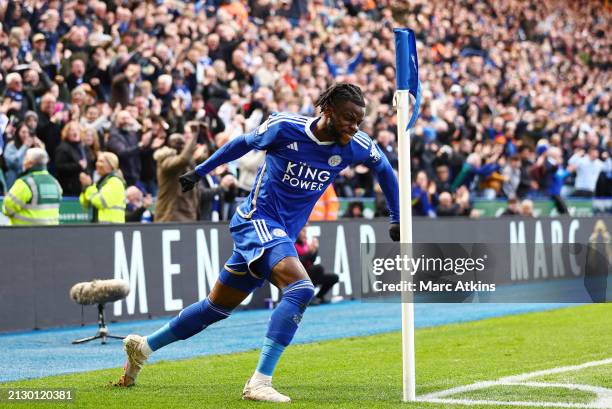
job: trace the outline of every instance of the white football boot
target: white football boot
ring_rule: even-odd
[[[113,385],[117,386],[129,387],[134,385],[137,377],[148,357],[143,351],[143,347],[146,341],[145,337],[132,334],[126,337],[123,341],[125,351],[127,356],[127,360],[124,366],[124,372],[120,379]]]
[[[291,401],[290,397],[282,394],[275,390],[272,386],[271,380],[261,380],[253,381],[251,377],[246,383],[243,390],[242,399],[247,400],[281,403],[290,403]]]

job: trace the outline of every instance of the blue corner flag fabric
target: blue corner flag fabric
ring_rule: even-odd
[[[407,130],[413,127],[418,117],[421,99],[421,89],[418,71],[418,57],[416,47],[416,38],[413,30],[406,28],[394,28],[395,37],[396,57],[396,80],[397,90],[408,90],[415,99],[414,107],[412,116],[407,126]]]

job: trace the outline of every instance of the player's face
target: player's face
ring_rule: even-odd
[[[336,142],[345,145],[349,143],[354,134],[358,131],[359,127],[365,116],[365,108],[349,101],[340,103],[329,111],[328,132],[332,135]]]

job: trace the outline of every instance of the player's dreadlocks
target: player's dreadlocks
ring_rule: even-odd
[[[329,107],[335,106],[338,102],[350,101],[362,107],[366,106],[361,89],[356,85],[345,83],[338,83],[331,86],[320,94],[315,103],[315,107],[320,107],[321,111],[325,111]]]

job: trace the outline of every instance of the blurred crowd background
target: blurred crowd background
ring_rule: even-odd
[[[142,1],[118,0],[0,0],[0,132],[0,191],[6,193],[21,172],[27,148],[43,147],[49,155],[49,171],[60,181],[64,196],[79,196],[87,182],[97,181],[96,159],[101,151],[115,152],[126,188],[128,221],[228,220],[238,201],[248,193],[265,153],[254,152],[213,172],[191,195],[180,195],[177,177],[233,138],[256,128],[274,111],[316,116],[314,102],[320,92],[335,82],[350,82],[361,86],[369,104],[361,128],[379,144],[393,166],[397,169],[396,114],[393,104],[395,85],[394,27],[410,27],[416,31],[422,89],[421,114],[412,133],[413,214],[425,216],[479,216],[472,203],[477,198],[508,200],[507,214],[533,215],[533,199],[552,199],[559,213],[567,213],[566,197],[612,197],[611,74],[611,8],[605,1],[541,0],[443,0],[382,1],[360,0],[211,0],[201,1],[160,0]],[[365,165],[345,169],[325,197],[331,204],[339,197],[351,202],[343,217],[364,217],[363,198],[375,203],[373,215],[385,216],[386,206],[379,186]],[[338,207],[316,209],[320,218],[335,218]],[[154,216],[147,210],[155,202]]]

